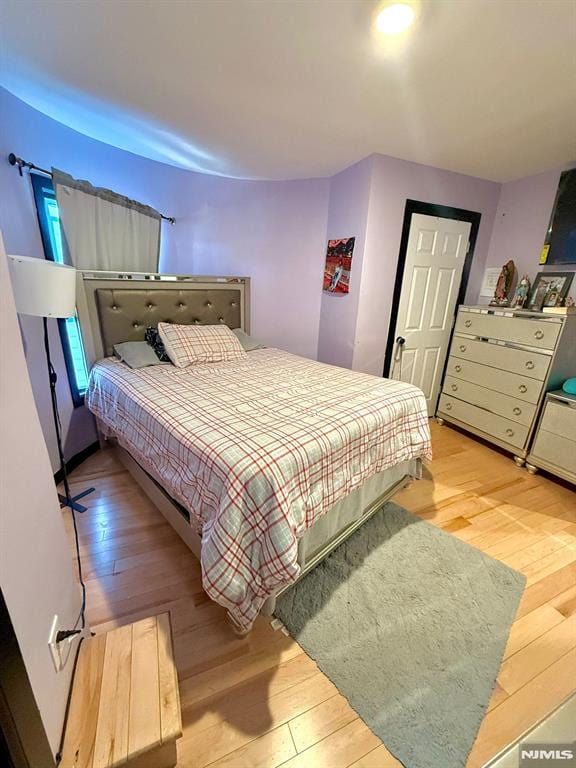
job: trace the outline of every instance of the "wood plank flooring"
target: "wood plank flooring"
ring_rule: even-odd
[[[87,617],[95,632],[100,632],[165,610],[171,613],[182,706],[183,736],[178,745],[179,768],[227,767],[232,768],[397,768],[401,766],[351,709],[333,685],[294,641],[273,630],[266,619],[259,619],[249,638],[239,639],[230,633],[223,610],[203,594],[199,564],[110,451],[95,454],[72,474],[72,491],[94,484],[97,492],[87,499],[89,511],[79,518],[82,559],[87,581]],[[526,574],[528,580],[489,709],[468,762],[468,768],[477,768],[552,710],[576,688],[576,494],[570,488],[541,475],[531,476],[507,457],[450,428],[432,423],[434,458],[423,479],[397,495],[394,500],[421,517]],[[69,512],[62,512],[68,532],[72,534]]]

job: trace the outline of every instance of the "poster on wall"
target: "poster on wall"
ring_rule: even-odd
[[[355,241],[355,236],[346,238],[329,240],[327,248],[323,285],[323,290],[330,293],[337,294],[347,294],[349,291],[350,272]]]

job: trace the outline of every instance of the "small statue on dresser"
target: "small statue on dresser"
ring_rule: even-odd
[[[508,306],[508,297],[515,274],[515,266],[513,261],[509,260],[502,268],[501,272],[496,285],[493,299],[490,303],[490,306]]]
[[[527,303],[530,291],[530,281],[527,275],[524,275],[518,285],[513,298],[510,304],[512,308],[520,309],[525,307]]]

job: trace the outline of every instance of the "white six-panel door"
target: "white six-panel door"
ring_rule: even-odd
[[[471,224],[467,222],[418,214],[412,214],[395,334],[404,338],[405,342],[401,357],[395,344],[389,377],[411,383],[422,389],[426,397],[429,415],[433,415],[440,390],[441,378],[448,347],[465,258],[467,253]]]

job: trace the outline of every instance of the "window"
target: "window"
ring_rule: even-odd
[[[37,174],[31,174],[32,183],[43,245],[46,258],[59,263],[64,263],[64,254],[58,207],[52,182],[49,177]],[[77,317],[58,319],[61,338],[73,402],[76,407],[83,404],[88,381],[88,374],[81,334]]]

